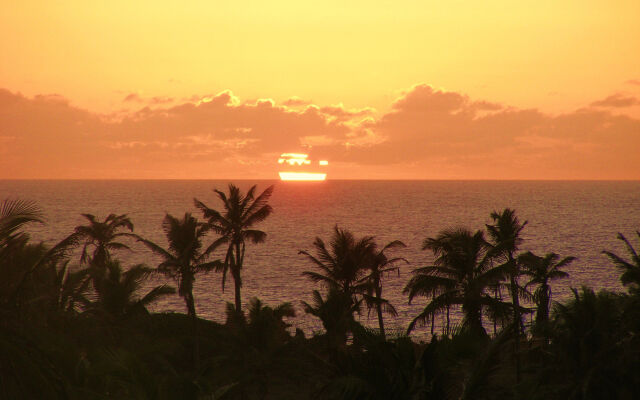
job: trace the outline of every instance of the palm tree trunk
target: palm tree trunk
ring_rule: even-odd
[[[549,310],[549,306],[548,285],[544,284],[541,293],[540,300],[538,308],[536,315],[536,325],[540,325],[548,321]]]
[[[199,340],[198,323],[198,319],[196,313],[194,298],[192,292],[189,292],[185,297],[185,301],[187,304],[188,314],[192,322],[193,344],[193,364],[194,372],[197,372],[199,369]]]
[[[242,315],[241,304],[241,290],[240,279],[234,276],[235,297],[235,310],[238,315],[238,316]]]
[[[431,316],[431,334],[432,338],[434,334],[434,327],[435,323],[434,322],[435,314],[432,313]]]
[[[451,306],[447,305],[446,316],[446,321],[447,336],[449,335],[450,331],[450,307]]]
[[[240,273],[242,266],[243,259],[243,255],[241,251],[241,247],[240,243],[235,243],[235,255],[236,260],[232,270],[232,274],[234,279],[235,297],[235,309],[238,316],[242,316],[241,301],[241,278]]]
[[[382,306],[380,302],[381,296],[381,290],[380,288],[376,288],[376,298],[378,301],[376,305],[377,312],[380,331],[381,336],[383,340],[386,340],[385,336],[385,332],[383,319],[382,310]]]
[[[510,275],[510,282],[511,292],[514,308],[514,329],[515,337],[514,348],[516,368],[516,384],[520,383],[520,377],[521,373],[520,368],[520,358],[519,354],[520,344],[520,338],[522,331],[522,323],[520,311],[518,289],[516,280],[517,274],[518,276],[517,264],[514,264],[515,272]],[[509,254],[509,262],[516,263],[511,254]]]
[[[496,336],[497,328],[497,315],[495,315],[495,316],[493,319],[493,331],[494,337]],[[494,292],[494,297],[495,297],[497,301],[499,297],[498,287],[496,285]]]

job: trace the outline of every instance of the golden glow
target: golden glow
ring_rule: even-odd
[[[331,179],[638,179],[640,159],[632,150],[640,148],[640,32],[638,0],[472,1],[401,0],[373,2],[364,0],[308,2],[289,0],[227,2],[158,0],[80,1],[5,0],[0,8],[0,47],[5,62],[0,62],[0,178],[121,178],[232,179],[275,178],[275,171],[318,172],[330,170],[321,162],[331,157]],[[293,151],[278,156],[274,149]]]
[[[285,153],[281,154],[281,157],[290,158],[297,158],[304,159],[308,158],[308,156],[307,154],[297,153]]]
[[[306,158],[309,156],[307,154],[291,153],[283,153],[278,161],[279,165],[280,164],[286,163],[292,166],[296,165],[300,166],[304,165],[308,165],[312,162]]]
[[[327,178],[325,173],[317,173],[295,172],[279,172],[279,175],[282,181],[323,181]]]
[[[320,160],[322,161],[319,161],[319,165],[323,166],[327,166],[328,165],[328,161],[324,160]]]
[[[551,110],[569,110],[620,88],[623,81],[637,78],[640,55],[640,2],[625,0],[564,1],[558,2],[488,0],[463,2],[399,0],[394,2],[344,1],[303,2],[292,0],[229,2],[191,1],[184,4],[167,0],[152,0],[99,2],[75,0],[56,2],[27,0],[3,2],[0,18],[0,47],[6,62],[0,63],[2,86],[26,94],[61,93],[77,104],[96,110],[118,110],[126,93],[137,92],[143,97],[166,96],[178,98],[230,89],[243,98],[272,97],[277,103],[295,95],[322,105],[343,102],[353,107],[371,106],[382,111],[398,91],[423,81],[468,94],[474,98],[487,98],[521,107],[528,106]]]

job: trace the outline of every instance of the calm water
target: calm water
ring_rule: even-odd
[[[384,294],[398,309],[400,316],[388,324],[403,329],[426,303],[420,298],[409,306],[401,291],[413,268],[426,265],[431,261],[430,253],[420,250],[423,239],[434,236],[444,228],[460,225],[478,230],[489,222],[489,212],[507,207],[516,208],[519,218],[530,221],[525,230],[523,249],[542,254],[553,251],[563,256],[575,255],[579,259],[566,269],[571,278],[554,282],[554,300],[570,296],[570,286],[588,285],[595,288],[620,289],[617,272],[600,253],[604,248],[625,254],[615,234],[621,232],[631,239],[640,227],[640,182],[424,181],[330,181],[315,183],[235,181],[245,190],[256,182],[261,190],[274,183],[276,188],[270,203],[274,209],[273,215],[258,227],[268,233],[267,243],[248,246],[244,272],[243,302],[256,295],[267,303],[290,301],[300,310],[300,299],[309,301],[314,285],[301,276],[301,272],[313,268],[297,251],[312,250],[313,239],[318,236],[328,241],[334,225],[349,229],[358,236],[374,235],[380,243],[401,239],[409,247],[395,254],[407,258],[412,264],[402,267],[400,276],[391,276],[384,284]],[[91,213],[102,219],[109,213],[128,214],[134,223],[135,232],[160,244],[165,244],[161,223],[166,211],[180,217],[187,211],[197,213],[193,206],[194,196],[215,208],[219,206],[212,192],[213,187],[226,190],[227,181],[0,181],[0,200],[9,197],[35,200],[46,212],[47,225],[32,228],[33,237],[52,244],[70,233],[76,225],[85,223],[79,213]],[[198,276],[195,291],[198,313],[207,318],[222,322],[225,301],[233,301],[233,284],[222,293],[220,274]],[[134,253],[120,253],[120,257],[130,263],[144,262],[152,266],[156,261],[146,249],[133,243]],[[154,309],[184,311],[184,303],[176,295],[157,305]],[[293,322],[308,331],[321,328],[319,321],[301,316]],[[375,324],[373,313],[370,322]]]

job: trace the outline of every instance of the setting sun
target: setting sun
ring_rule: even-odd
[[[47,2],[27,0],[0,5],[0,45],[5,63],[0,63],[0,178],[115,179],[274,178],[273,155],[285,148],[331,160],[331,179],[640,179],[640,160],[635,151],[640,145],[640,2],[620,0],[547,2],[494,0],[458,2],[400,0],[393,3],[363,1],[310,3],[288,0],[215,3],[197,0],[184,4],[166,0],[116,1],[97,4],[85,1]],[[306,160],[287,160],[290,166]]]

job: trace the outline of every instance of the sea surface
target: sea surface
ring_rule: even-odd
[[[638,247],[635,230],[640,230],[640,181],[334,181],[322,182],[233,181],[244,190],[257,183],[259,191],[275,184],[271,203],[274,213],[257,227],[268,234],[266,243],[258,245],[248,244],[243,274],[243,301],[245,306],[254,295],[271,306],[286,301],[292,302],[301,315],[290,322],[308,332],[320,330],[322,323],[302,312],[301,300],[311,302],[311,291],[320,287],[301,275],[302,271],[314,269],[313,265],[300,254],[300,250],[313,251],[312,243],[317,236],[329,242],[335,225],[351,231],[357,236],[373,235],[381,246],[393,240],[401,240],[408,246],[392,254],[407,258],[411,264],[400,266],[400,275],[389,275],[384,282],[383,295],[395,305],[399,314],[396,318],[387,317],[387,325],[402,331],[426,304],[426,299],[418,298],[410,305],[402,291],[414,268],[428,265],[432,260],[431,253],[420,249],[424,238],[436,236],[444,228],[462,226],[473,230],[482,229],[490,220],[490,212],[508,207],[515,209],[519,218],[528,222],[523,234],[522,250],[530,250],[541,256],[550,251],[563,256],[576,256],[577,260],[565,269],[571,277],[553,282],[553,301],[571,297],[571,288],[587,285],[596,289],[623,290],[619,282],[619,273],[601,253],[604,248],[626,256],[626,251],[616,236],[620,231]],[[181,218],[186,211],[200,216],[192,202],[196,197],[212,208],[222,207],[211,189],[226,190],[229,181],[192,180],[112,181],[0,180],[0,199],[15,198],[35,200],[46,213],[46,225],[34,225],[29,229],[34,239],[53,244],[72,232],[75,226],[86,222],[80,213],[90,213],[102,220],[110,213],[127,214],[134,223],[136,233],[164,246],[166,242],[160,225],[166,212]],[[194,292],[198,314],[209,319],[224,323],[224,303],[233,301],[233,285],[229,276],[225,292],[221,287],[221,274],[198,275]],[[154,267],[158,261],[147,249],[136,243],[130,243],[133,251],[116,254],[127,266],[142,262]],[[155,311],[185,311],[184,302],[176,295],[165,299],[154,306]],[[375,327],[375,314],[360,317],[366,323]],[[158,277],[148,284],[165,282],[164,278]],[[417,336],[427,331],[427,327],[418,329]]]

